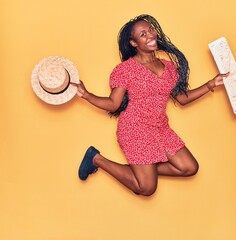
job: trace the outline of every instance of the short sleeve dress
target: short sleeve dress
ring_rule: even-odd
[[[168,118],[166,114],[166,106],[172,90],[175,86],[177,79],[177,73],[175,65],[170,61],[164,59],[160,59],[164,66],[164,71],[160,77],[141,64],[132,58],[129,59],[117,65],[113,70],[110,76],[110,88],[121,87],[128,91],[129,101],[127,108],[120,113],[117,130],[117,140],[126,157],[129,164],[141,165],[142,164],[151,164],[168,161],[166,153],[173,155],[185,145],[181,138],[171,129],[168,123]]]

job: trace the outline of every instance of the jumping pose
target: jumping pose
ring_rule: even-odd
[[[223,83],[223,79],[228,74],[219,74],[198,88],[190,90],[188,84],[189,66],[184,54],[177,48],[163,32],[156,19],[149,15],[141,15],[126,23],[120,30],[118,38],[121,61],[113,70],[110,76],[110,82],[111,92],[109,97],[100,97],[93,94],[87,90],[82,81],[78,86],[78,95],[90,103],[97,107],[107,111],[112,115],[119,116],[117,131],[117,137],[119,144],[125,155],[128,163],[123,165],[112,161],[106,158],[94,147],[89,147],[81,163],[79,170],[79,176],[81,180],[86,180],[89,174],[96,172],[99,168],[107,172],[129,189],[135,193],[146,196],[152,195],[157,190],[158,176],[167,176],[186,177],[195,175],[199,167],[197,161],[185,145],[181,138],[171,129],[168,123],[168,118],[166,114],[166,107],[169,97],[181,104],[185,105],[199,98]],[[168,59],[158,58],[158,51],[165,52]]]

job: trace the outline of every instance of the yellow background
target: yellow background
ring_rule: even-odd
[[[157,18],[165,32],[185,54],[189,61],[191,70],[190,83],[192,88],[199,86],[215,76],[218,72],[207,44],[222,36],[227,38],[232,51],[236,57],[236,39],[235,14],[236,4],[234,0],[201,0],[197,1],[181,0],[177,1],[151,0],[140,1],[134,0],[92,0],[88,1],[74,0],[39,0],[1,0],[0,5],[0,57],[1,75],[0,162],[0,240],[112,240],[129,239],[190,240],[231,240],[236,239],[236,174],[235,127],[236,117],[233,113],[224,88],[219,88],[196,102],[184,107],[168,103],[168,112],[171,125],[184,140],[199,162],[200,170],[197,176],[188,179],[160,178],[158,192],[150,198],[136,196],[127,190],[104,172],[100,171],[85,182],[78,181],[77,170],[87,146],[94,145],[107,157],[121,163],[127,163],[117,143],[115,134],[117,121],[76,96],[73,100],[63,106],[51,106],[38,99],[32,90],[30,83],[31,72],[35,64],[42,58],[52,55],[61,55],[67,57],[77,66],[80,76],[89,90],[99,95],[109,95],[109,75],[114,66],[120,62],[116,38],[120,27],[131,18],[142,13],[147,13]]]

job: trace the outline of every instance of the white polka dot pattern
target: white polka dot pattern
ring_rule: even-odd
[[[128,89],[129,101],[128,107],[120,114],[117,131],[118,141],[126,157],[129,164],[151,164],[159,162],[167,162],[166,152],[173,155],[184,146],[184,142],[180,138],[170,127],[168,123],[168,118],[166,114],[166,107],[170,94],[176,83],[177,79],[177,73],[175,65],[170,61],[161,59],[162,63],[165,65],[163,73],[159,76],[149,70],[149,69],[137,62],[132,58],[131,58],[117,65],[112,72],[110,78],[110,84],[111,88],[120,87]]]

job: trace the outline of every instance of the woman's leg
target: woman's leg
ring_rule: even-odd
[[[124,165],[114,162],[111,161],[107,159],[100,154],[98,154],[94,157],[93,162],[93,164],[102,169],[118,180],[121,183],[129,189],[138,194],[146,196],[150,196],[151,195],[156,191],[157,185],[158,176],[157,175],[156,164],[148,165]]]
[[[150,196],[156,191],[157,187],[158,179],[158,175],[167,176],[176,176],[182,177],[191,176],[196,174],[198,170],[198,164],[196,160],[191,153],[185,146],[176,153],[176,154],[172,156],[168,154],[167,155],[169,162],[147,165],[123,165],[109,160],[104,157],[100,154],[95,155],[93,160],[93,164],[102,169],[108,173],[129,189],[138,194],[146,196]]]
[[[196,174],[198,170],[199,166],[196,160],[189,150],[185,147],[181,148],[176,154],[172,156],[168,154],[167,155],[169,161],[164,163],[158,163],[157,165],[157,169],[158,175],[167,176],[176,176],[183,177],[192,176]]]

